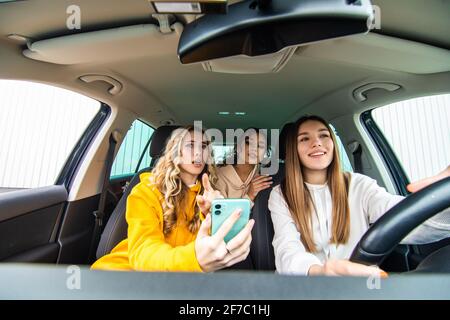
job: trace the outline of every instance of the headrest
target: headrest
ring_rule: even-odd
[[[150,157],[153,159],[159,158],[162,154],[164,151],[167,141],[170,137],[172,133],[175,129],[179,128],[181,126],[171,125],[163,125],[165,126],[158,127],[154,132],[151,139],[150,151]]]
[[[280,160],[285,160],[286,154],[286,139],[289,131],[294,125],[294,123],[290,122],[291,123],[286,123],[283,127],[280,133],[279,140],[279,156]]]

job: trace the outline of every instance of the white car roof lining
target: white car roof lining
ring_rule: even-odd
[[[399,99],[406,99],[415,96],[448,92],[449,51],[421,43],[370,33],[364,36],[356,36],[302,46],[289,58],[281,61],[287,65],[276,73],[256,75],[245,75],[205,72],[202,64],[181,65],[176,55],[177,37],[175,32],[163,36],[153,26],[134,35],[135,26],[155,23],[151,16],[153,12],[146,1],[129,1],[125,7],[120,0],[80,1],[83,20],[82,32],[68,39],[81,39],[78,45],[67,43],[67,30],[65,22],[57,13],[64,15],[67,5],[65,1],[36,0],[0,4],[0,61],[7,61],[0,70],[0,77],[41,82],[76,91],[116,107],[128,109],[155,127],[167,122],[184,124],[200,117],[207,126],[221,128],[225,125],[245,126],[277,127],[306,110],[322,111],[328,108],[324,116],[358,112],[373,106]],[[434,42],[446,47],[444,33],[448,20],[442,20],[447,4],[437,1],[420,2],[399,0],[394,3],[382,0],[372,2],[382,8],[382,32],[398,33],[407,38],[416,33],[429,42]],[[356,87],[373,82],[390,82],[400,84],[403,89],[396,93],[375,92],[366,103],[357,104],[352,101],[352,92]],[[112,96],[108,91],[112,86],[100,81],[84,83],[78,77],[91,74],[111,77],[124,85],[120,94]],[[27,52],[36,59],[77,64],[59,65],[25,58],[21,53],[26,49],[23,44],[7,38],[9,34],[23,35],[31,39],[35,52]],[[255,70],[255,66],[236,58],[227,63],[216,61],[207,67],[235,71],[240,68]],[[218,111],[246,111],[248,116],[237,119],[218,117]],[[429,28],[412,28],[406,20],[416,15]],[[98,39],[104,45],[92,46],[93,38],[87,34],[95,31],[96,36],[109,34],[104,40]],[[266,63],[256,64],[256,70],[275,68],[272,59]],[[127,33],[126,44],[136,49],[132,52],[117,41]],[[192,20],[196,16],[177,16],[178,22]],[[329,96],[339,96],[339,100],[332,100],[333,108],[323,106],[330,101]],[[414,9],[427,7],[426,15],[415,13]],[[119,27],[130,32],[112,34],[109,29],[117,31]],[[147,35],[156,41],[141,41]],[[275,105],[277,112],[270,111]],[[400,16],[392,16],[395,11]]]

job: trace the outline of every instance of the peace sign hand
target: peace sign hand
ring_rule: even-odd
[[[205,217],[209,212],[211,207],[212,200],[219,198],[224,198],[220,192],[216,190],[213,189],[210,183],[208,175],[205,172],[202,177],[202,184],[204,188],[204,190],[203,195],[201,195],[197,196],[196,200],[201,212],[202,212]]]

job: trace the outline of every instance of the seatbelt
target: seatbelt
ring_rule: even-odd
[[[352,153],[353,157],[354,167],[354,171],[357,173],[362,173],[362,148],[360,143],[356,141],[349,143],[349,147]]]
[[[93,212],[95,219],[95,223],[91,241],[90,249],[89,254],[89,262],[93,262],[95,258],[95,254],[97,245],[101,232],[105,217],[105,210],[107,194],[109,185],[109,181],[114,155],[115,148],[117,143],[117,141],[112,132],[109,138],[109,146],[105,163],[105,173],[102,186],[102,191],[101,191],[98,209]]]

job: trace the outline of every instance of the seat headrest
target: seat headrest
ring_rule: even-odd
[[[283,127],[280,133],[279,140],[279,157],[281,160],[285,160],[286,154],[286,140],[289,130],[294,127],[294,123],[290,122],[291,123],[286,123]]]
[[[150,152],[149,150],[150,156],[150,157],[154,159],[160,157],[164,151],[167,141],[170,137],[172,133],[175,129],[180,128],[180,126],[172,125],[163,125],[165,126],[158,127],[154,132],[151,139]]]

